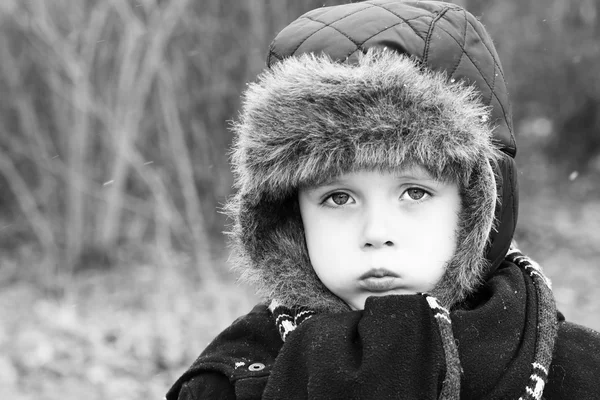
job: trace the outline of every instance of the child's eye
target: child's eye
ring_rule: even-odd
[[[418,201],[422,200],[428,196],[430,196],[430,193],[429,193],[423,189],[419,188],[409,188],[403,193],[402,197],[406,199],[414,201]],[[408,198],[405,198],[405,196],[408,196]]]
[[[332,194],[326,198],[324,203],[326,203],[331,206],[342,206],[353,202],[352,198],[349,194],[341,192],[337,192]]]

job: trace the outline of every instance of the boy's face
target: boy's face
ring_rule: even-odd
[[[418,292],[429,292],[442,277],[447,263],[454,254],[456,246],[456,233],[461,203],[458,185],[454,183],[435,181],[424,168],[417,166],[390,172],[364,171],[348,173],[322,185],[299,189],[299,203],[310,260],[315,272],[328,289],[343,300],[353,309],[363,309],[367,297],[394,294],[414,294]]]

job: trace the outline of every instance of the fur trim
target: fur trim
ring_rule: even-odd
[[[319,311],[344,311],[348,307],[320,282],[310,264],[297,203],[297,189],[303,185],[315,184],[342,173],[363,169],[390,170],[416,163],[424,166],[436,179],[451,180],[459,184],[463,201],[456,254],[450,262],[440,283],[432,293],[447,307],[454,305],[474,290],[485,269],[485,247],[493,222],[496,199],[496,185],[492,166],[500,156],[491,139],[493,130],[487,123],[489,110],[481,104],[476,90],[459,83],[449,83],[446,74],[425,70],[416,60],[389,50],[370,50],[353,64],[335,62],[326,56],[307,54],[286,59],[260,75],[257,83],[251,84],[245,94],[240,120],[233,125],[235,135],[232,155],[236,192],[225,209],[233,219],[234,266],[241,271],[242,279],[255,286],[259,295],[267,299],[277,298],[283,306],[306,306]]]

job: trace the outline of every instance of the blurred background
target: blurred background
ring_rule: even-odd
[[[237,285],[229,269],[223,232],[226,222],[219,210],[232,188],[227,153],[231,137],[227,123],[236,117],[241,91],[262,70],[269,42],[282,27],[309,9],[345,2],[330,0],[0,0],[0,397],[16,399],[158,399],[214,336],[238,316],[249,311],[256,300],[250,289]],[[497,45],[512,96],[519,153],[521,209],[517,239],[522,250],[538,261],[553,281],[559,307],[569,320],[600,330],[600,4],[600,0],[456,0],[483,21]]]

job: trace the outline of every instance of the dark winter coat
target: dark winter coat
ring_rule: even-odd
[[[600,399],[600,334],[558,318],[549,283],[536,264],[510,250],[517,219],[518,197],[511,109],[503,73],[496,51],[482,24],[464,9],[445,2],[372,0],[312,10],[278,33],[269,50],[267,69],[246,92],[240,119],[234,125],[233,164],[236,192],[226,209],[233,220],[234,263],[245,281],[253,285],[266,300],[290,310],[286,315],[277,307],[257,306],[216,338],[168,393],[168,399],[457,399],[502,399],[542,399],[566,399]],[[362,168],[394,169],[410,163],[422,164],[437,178],[449,178],[459,184],[462,202],[456,252],[432,293],[449,312],[428,295],[369,297],[362,311],[352,311],[321,283],[311,267],[304,240],[302,225],[295,200],[299,185],[316,183],[330,176]]]
[[[303,323],[282,342],[273,315],[265,305],[258,305],[247,315],[238,319],[212,342],[192,366],[175,384],[167,396],[167,400],[220,399],[437,399],[445,373],[444,354],[432,313],[421,295],[370,297],[364,310],[314,316]],[[512,263],[505,262],[486,286],[487,296],[473,309],[452,312],[451,316],[463,370],[460,399],[519,399],[527,382],[533,341],[528,336],[534,333],[536,322],[529,314],[528,307],[506,293],[507,286],[527,291]],[[543,399],[597,399],[600,392],[600,333],[566,321],[561,315],[549,377],[544,392]]]
[[[432,316],[420,296],[390,296],[381,298],[370,298],[364,310],[311,318],[289,336],[284,345],[278,333],[272,315],[265,305],[258,305],[247,315],[237,320],[214,341],[173,387],[167,396],[167,400],[221,399],[436,399],[444,374],[444,358],[439,336],[421,334],[430,331]],[[489,316],[484,308],[500,307],[502,299],[492,299],[485,305],[472,310],[453,313],[452,318],[464,373],[460,399],[518,399],[526,383],[526,365],[522,362],[532,349],[523,345],[519,329],[515,329],[513,317],[508,318],[500,312]],[[544,393],[544,399],[597,399],[600,392],[600,333],[565,321],[561,318],[549,377]],[[506,307],[520,307],[509,302]]]
[[[193,365],[175,384],[167,396],[167,400],[223,399],[437,399],[445,373],[444,355],[439,335],[435,329],[432,314],[421,295],[369,298],[364,310],[315,316],[304,322],[282,342],[272,314],[265,305],[258,305],[247,315],[238,319],[212,342]],[[472,309],[453,312],[451,316],[463,370],[460,399],[519,399],[527,383],[529,363],[533,349],[531,338],[536,323],[528,313],[532,311],[506,293],[507,286],[527,290],[514,271],[515,266],[506,261],[485,288],[488,297]],[[560,316],[552,363],[543,399],[598,399],[600,394],[600,333],[566,321]]]

